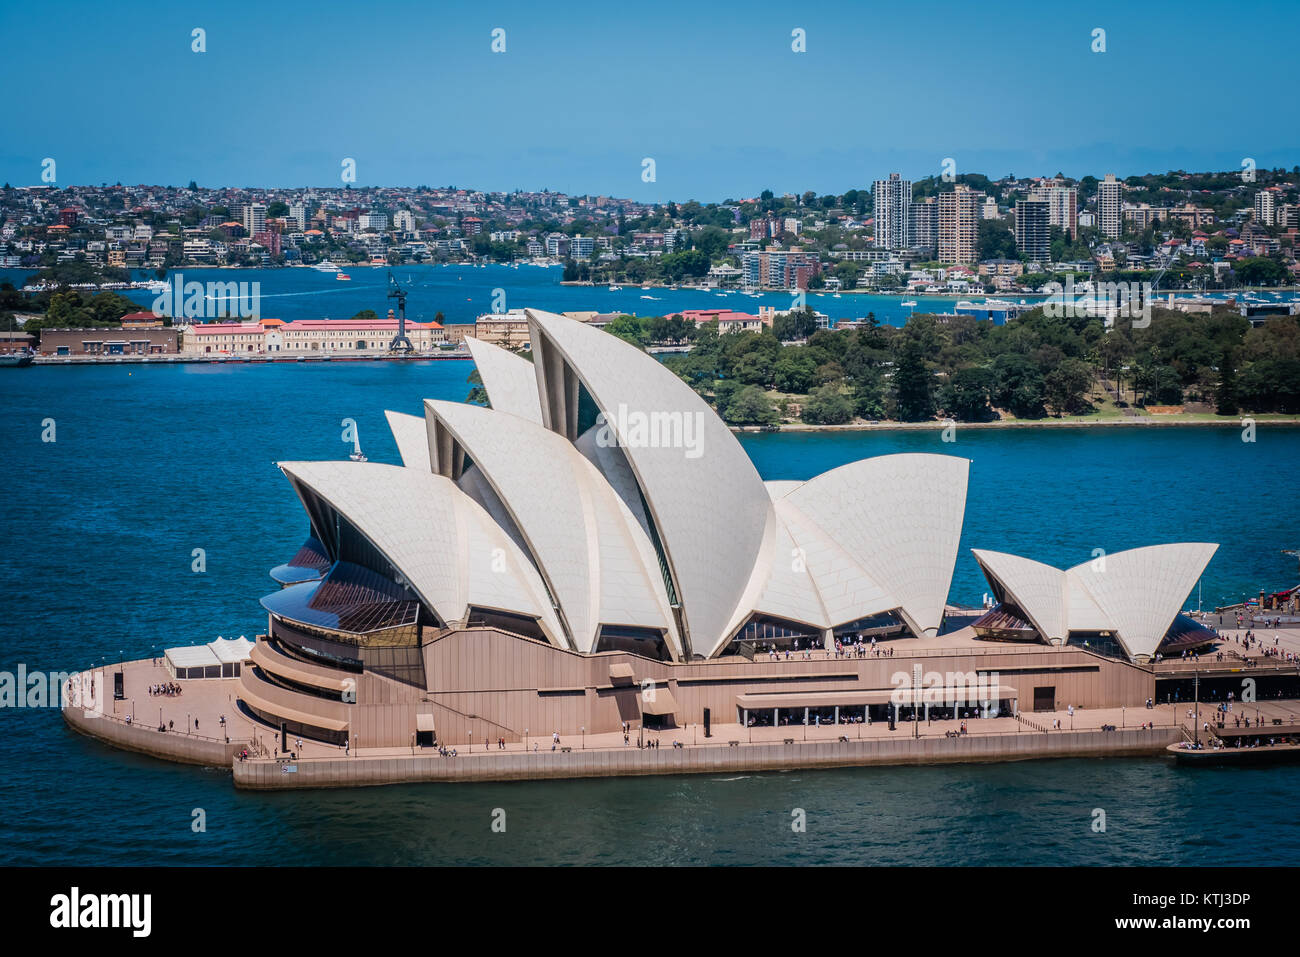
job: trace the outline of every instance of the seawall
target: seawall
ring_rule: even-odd
[[[64,719],[74,730],[115,747],[179,763],[215,767],[231,767],[239,744],[178,732],[160,732],[155,728],[137,724],[133,725],[104,715],[88,716],[84,708],[69,706],[62,709]]]
[[[1040,732],[919,738],[901,736],[889,739],[728,746],[728,742],[675,749],[584,750],[462,754],[454,758],[423,754],[391,757],[359,757],[291,762],[255,761],[233,763],[234,780],[237,787],[259,790],[369,786],[421,782],[482,782],[700,773],[722,773],[883,765],[917,765],[997,762],[1049,758],[1135,756],[1161,754],[1182,735],[1176,727],[1109,731]]]

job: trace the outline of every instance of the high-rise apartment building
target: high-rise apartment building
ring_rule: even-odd
[[[1261,190],[1255,194],[1255,221],[1261,225],[1272,226],[1276,224],[1276,204],[1274,192],[1268,190]]]
[[[1028,198],[1032,200],[1042,200],[1048,204],[1049,227],[1059,228],[1069,233],[1072,237],[1077,236],[1078,224],[1078,196],[1076,188],[1058,183],[1031,190]]]
[[[1049,203],[1044,200],[1017,200],[1015,214],[1015,239],[1019,251],[1033,261],[1046,262],[1050,256],[1050,230]]]
[[[1108,238],[1118,238],[1122,235],[1123,213],[1123,187],[1113,174],[1107,174],[1104,180],[1098,184],[1097,197],[1097,209],[1098,223],[1102,234]]]
[[[253,203],[245,206],[243,212],[243,224],[246,234],[251,237],[266,230],[266,217],[267,205],[258,203]]]
[[[938,204],[933,196],[919,202],[912,202],[909,217],[909,225],[911,232],[908,243],[909,248],[920,248],[934,250],[937,246],[938,214]]]
[[[969,264],[975,262],[977,233],[985,194],[958,183],[953,191],[938,194],[938,258],[940,262],[954,264]]]
[[[912,182],[901,178],[900,173],[891,173],[888,179],[875,181],[873,192],[875,227],[875,246],[892,250],[906,248],[909,241],[909,228]]]

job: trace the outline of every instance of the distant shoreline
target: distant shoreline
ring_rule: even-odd
[[[1156,415],[1101,419],[1072,418],[1031,420],[998,420],[986,422],[947,422],[938,420],[922,422],[900,422],[883,420],[876,422],[858,422],[839,425],[820,425],[797,423],[783,423],[776,427],[750,426],[731,426],[731,431],[741,434],[859,431],[913,431],[942,430],[950,425],[958,429],[1055,428],[1141,427],[1195,427],[1242,428],[1242,420],[1249,418],[1257,425],[1300,425],[1300,417],[1271,414],[1256,416],[1195,418]]]

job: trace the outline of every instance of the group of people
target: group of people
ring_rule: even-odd
[[[799,659],[803,660],[813,660],[815,652],[820,651],[825,658],[863,658],[873,655],[877,657],[893,657],[894,647],[878,648],[876,637],[868,639],[860,636],[849,639],[836,639],[832,651],[812,644],[802,648],[800,640],[796,638],[791,647],[780,649],[774,643],[767,645],[767,656],[770,661]]]
[[[149,696],[178,696],[182,694],[182,689],[179,684],[172,682],[167,683],[153,684],[148,686],[148,692]]]
[[[873,636],[868,643],[861,635],[846,642],[836,639],[835,644],[835,658],[847,657],[864,658],[871,654],[877,657],[886,656],[892,656],[893,648],[883,649],[877,649],[877,639]]]

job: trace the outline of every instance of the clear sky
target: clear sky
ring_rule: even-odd
[[[618,0],[546,3],[141,2],[1,2],[0,181],[39,184],[42,159],[55,158],[59,184],[135,183],[270,186],[339,185],[342,159],[356,159],[356,185],[456,185],[498,190],[546,188],[657,201],[751,197],[761,190],[841,192],[898,169],[914,178],[938,172],[946,156],[963,172],[1072,175],[1239,168],[1245,156],[1266,167],[1300,164],[1294,90],[1299,2],[1076,3],[958,2],[929,3]],[[205,29],[207,53],[192,53],[192,29]],[[505,53],[491,51],[493,28],[505,29]],[[1094,27],[1105,29],[1106,52],[1092,53]],[[806,53],[792,51],[794,29],[806,31]],[[641,180],[645,157],[655,159],[655,182]]]

